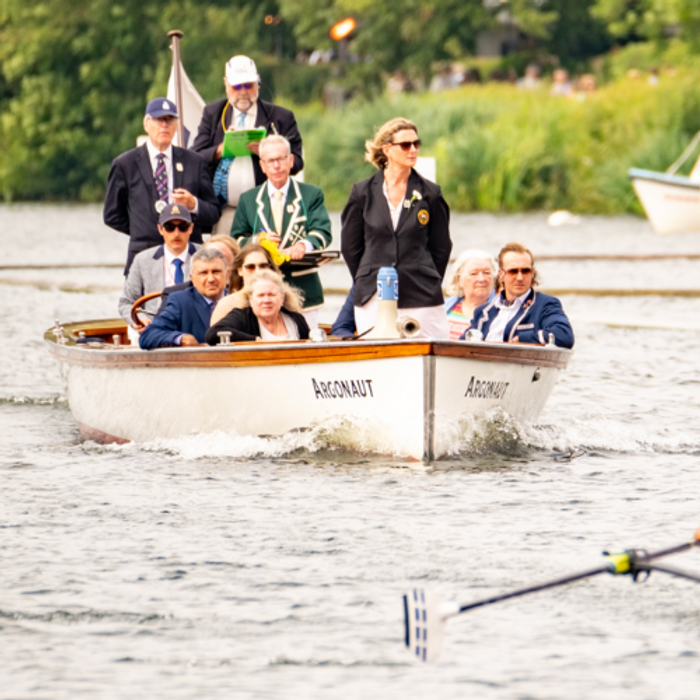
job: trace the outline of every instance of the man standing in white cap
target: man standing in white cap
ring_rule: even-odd
[[[259,99],[259,76],[254,61],[245,55],[233,56],[226,64],[224,82],[227,98],[210,104],[205,107],[192,150],[199,153],[209,165],[214,182],[214,188],[221,202],[225,202],[221,219],[213,233],[229,233],[240,194],[264,182],[266,177],[259,164],[258,141],[247,144],[252,156],[222,159],[224,134],[227,130],[244,130],[264,127],[269,135],[278,134],[284,136],[290,143],[294,159],[293,175],[303,170],[302,141],[294,115],[290,110]]]

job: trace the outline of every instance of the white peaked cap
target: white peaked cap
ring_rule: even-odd
[[[230,85],[235,85],[248,82],[255,82],[259,80],[259,76],[254,61],[249,57],[242,55],[233,56],[226,64],[225,69],[225,75],[227,80]]]

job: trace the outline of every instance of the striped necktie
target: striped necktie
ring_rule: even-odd
[[[167,202],[168,198],[168,179],[166,166],[164,161],[165,157],[163,153],[158,153],[156,158],[157,160],[157,164],[155,174],[155,180],[158,196],[158,200],[161,201]]]
[[[276,231],[278,234],[282,235],[283,219],[283,211],[282,192],[277,189],[274,193],[274,200],[272,206],[272,210]]]
[[[174,284],[182,284],[184,280],[183,269],[183,261],[176,257],[173,261],[173,265],[175,265]]]

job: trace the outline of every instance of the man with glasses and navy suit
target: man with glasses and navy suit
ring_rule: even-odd
[[[499,268],[498,275],[501,291],[493,300],[477,308],[471,323],[471,329],[465,332],[463,338],[474,329],[480,332],[484,340],[490,342],[515,342],[544,345],[548,343],[549,335],[553,334],[555,344],[560,347],[572,348],[574,344],[573,330],[558,298],[535,291],[538,280],[532,253],[520,243],[512,242],[503,247],[498,255]]]
[[[227,97],[207,105],[204,109],[192,149],[201,155],[209,166],[216,192],[224,206],[221,220],[214,233],[228,233],[240,195],[265,181],[266,177],[259,163],[259,142],[246,144],[251,153],[250,157],[222,158],[224,133],[230,130],[247,130],[255,128],[265,128],[268,135],[278,134],[288,138],[294,156],[293,175],[303,170],[302,141],[294,115],[290,110],[259,99],[259,87],[260,79],[254,61],[247,56],[239,55],[231,58],[226,64],[224,82]]]
[[[202,243],[202,228],[209,230],[220,219],[220,206],[213,189],[206,163],[199,155],[189,150],[171,146],[177,130],[178,113],[174,102],[160,96],[148,103],[143,124],[149,138],[145,144],[120,155],[113,162],[108,180],[103,213],[104,222],[108,226],[129,236],[128,255],[125,270],[126,276],[136,254],[143,250],[159,245],[162,241],[158,228],[158,216],[169,202],[182,205],[190,212],[194,225],[190,240],[196,243]]]
[[[129,325],[133,324],[130,313],[134,303],[144,295],[160,291],[173,285],[182,285],[190,276],[192,257],[200,246],[190,242],[193,225],[191,215],[185,206],[180,204],[168,204],[160,214],[158,226],[158,230],[164,241],[162,245],[142,251],[136,255],[130,268],[119,303],[119,314]],[[153,299],[145,304],[144,309],[151,317],[155,315],[161,304],[161,299]],[[150,316],[140,316],[141,324],[133,327],[140,333],[151,321]]]

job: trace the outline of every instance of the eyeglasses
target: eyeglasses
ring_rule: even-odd
[[[505,274],[509,276],[514,277],[521,273],[524,276],[532,274],[533,270],[531,269],[533,268],[526,267],[522,268],[514,268],[505,270]]]
[[[262,270],[271,268],[270,264],[266,262],[261,263],[247,263],[242,266],[247,272],[251,273],[256,271],[256,269],[262,269]]]
[[[167,222],[162,225],[166,232],[171,233],[178,229],[183,233],[187,232],[192,224],[184,222],[177,224],[171,222]]]
[[[277,164],[281,165],[283,163],[288,160],[289,156],[285,156],[279,158],[269,159],[261,161],[262,162],[266,165],[273,165]]]
[[[247,90],[251,90],[256,83],[252,82],[246,82],[241,84],[231,85],[230,87],[235,90],[240,90],[245,88]]]
[[[418,139],[414,141],[394,142],[390,145],[396,145],[400,147],[404,151],[409,151],[412,146],[415,146],[416,150],[420,148],[422,144],[422,140]]]

